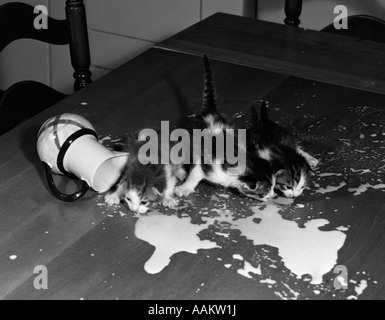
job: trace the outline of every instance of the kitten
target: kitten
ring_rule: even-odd
[[[238,145],[234,146],[235,156],[242,152],[246,153],[246,168],[240,168],[237,173],[234,165],[230,165],[227,158],[217,158],[218,154],[212,154],[212,163],[208,164],[204,161],[208,151],[202,150],[201,158],[192,152],[191,165],[187,166],[188,176],[184,184],[175,188],[175,193],[179,196],[187,196],[194,192],[198,184],[203,180],[226,187],[235,189],[245,196],[262,201],[266,201],[274,195],[275,178],[270,163],[256,154],[248,152],[247,145]],[[191,125],[196,129],[209,129],[209,138],[212,138],[213,144],[212,149],[216,151],[216,137],[222,134],[225,139],[229,138],[226,133],[226,130],[233,129],[227,122],[225,118],[218,112],[216,104],[213,79],[210,65],[207,56],[204,57],[205,74],[203,104],[203,110],[201,116],[195,122],[189,119],[190,131],[192,131]],[[230,131],[235,145],[238,141],[238,135],[237,130]]]
[[[139,160],[138,156],[140,148],[146,143],[132,138],[128,138],[126,143],[121,151],[127,152],[131,155],[128,160],[124,168],[119,181],[109,192],[105,197],[105,202],[109,205],[116,205],[123,201],[133,213],[145,214],[150,208],[151,203],[155,201],[160,197],[162,205],[166,207],[173,208],[179,203],[173,196],[175,186],[177,182],[177,176],[183,178],[184,173],[180,166],[170,164],[166,165],[149,164],[143,165]]]
[[[255,152],[262,158],[270,162],[273,166],[276,178],[276,191],[288,198],[295,198],[300,196],[303,192],[307,185],[309,177],[315,172],[312,170],[318,166],[319,161],[302,149],[297,139],[286,129],[280,126],[269,119],[267,109],[267,105],[263,100],[252,106],[252,111],[253,125],[250,131],[250,144],[254,146]],[[260,109],[260,114],[257,113]]]

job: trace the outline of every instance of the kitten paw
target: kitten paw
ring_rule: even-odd
[[[177,199],[170,197],[172,198],[164,198],[162,201],[162,205],[165,207],[169,207],[167,208],[174,209],[179,203],[179,201]]]
[[[195,189],[185,185],[182,185],[175,188],[175,194],[180,197],[186,197],[195,192]]]
[[[118,194],[116,193],[110,193],[112,194],[107,194],[105,197],[105,203],[110,206],[117,205],[121,204],[120,203],[120,198]]]

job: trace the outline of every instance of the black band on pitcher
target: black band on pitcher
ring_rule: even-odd
[[[54,196],[58,199],[62,201],[69,202],[73,202],[78,200],[84,196],[87,192],[89,188],[88,184],[84,181],[82,181],[82,186],[80,190],[75,193],[71,194],[64,194],[60,192],[57,188],[54,180],[53,177],[51,168],[47,163],[43,161],[43,164],[45,169],[46,177],[49,188]]]
[[[64,167],[64,158],[69,148],[72,144],[74,142],[79,138],[85,135],[91,135],[95,137],[98,141],[98,139],[97,135],[95,131],[91,129],[81,129],[72,134],[64,143],[60,149],[57,160],[57,166],[60,171],[64,174],[67,175],[72,176],[72,174],[66,171]]]

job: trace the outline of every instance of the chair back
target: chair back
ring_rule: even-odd
[[[48,29],[36,29],[34,23],[39,14],[35,12],[35,8],[29,4],[18,2],[12,2],[4,4],[0,6],[0,52],[9,44],[14,41],[20,39],[32,39],[55,45],[69,45],[72,65],[74,69],[74,75],[75,81],[74,86],[75,92],[92,82],[90,68],[91,62],[85,10],[83,0],[67,0],[65,8],[66,12],[66,20],[58,20],[47,17],[48,21]]]
[[[371,16],[363,15],[357,15],[348,17],[348,29],[336,29],[333,24],[330,25],[324,28],[322,31],[356,38],[374,41],[381,42],[385,43],[385,21]]]
[[[79,90],[92,82],[90,68],[91,62],[85,10],[83,0],[66,0],[65,4],[66,20],[57,20],[47,16],[47,28],[35,28],[35,21],[39,18],[38,16],[45,13],[36,12],[34,7],[28,4],[19,2],[12,2],[4,4],[0,6],[0,52],[12,42],[21,39],[32,39],[55,45],[69,45],[71,61],[74,71],[73,75],[75,79],[74,86],[75,91]],[[0,135],[11,129],[23,121],[46,109],[67,96],[43,84],[32,81],[22,81],[10,87],[4,92],[0,92]]]

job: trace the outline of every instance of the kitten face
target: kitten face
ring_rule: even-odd
[[[285,197],[290,198],[295,198],[301,196],[307,185],[308,175],[305,170],[300,170],[294,173],[293,173],[288,170],[280,170],[276,175],[276,185],[275,187],[278,193],[282,193]]]
[[[260,102],[252,106],[252,114],[253,126],[251,132],[251,137],[250,142],[255,149],[255,152],[262,158],[270,162],[274,168],[276,179],[276,184],[275,188],[278,193],[288,198],[295,198],[301,196],[306,186],[312,171],[311,166],[317,166],[318,162],[315,158],[305,152],[300,148],[297,140],[294,135],[285,128],[270,120],[268,116],[266,102]]]
[[[124,201],[127,205],[130,210],[135,213],[144,214],[150,209],[151,201],[153,201],[156,197],[156,195],[146,190],[141,190],[137,188],[129,188],[124,192],[123,199]]]
[[[261,201],[267,201],[274,196],[275,178],[273,175],[270,180],[266,178],[262,179],[257,177],[249,176],[245,176],[240,178],[240,184],[238,189],[241,193],[247,197]]]
[[[132,137],[128,137],[128,140],[123,150],[132,155],[128,160],[126,166],[121,178],[120,187],[118,187],[118,192],[121,199],[128,207],[132,212],[142,214],[146,213],[147,211],[151,209],[151,202],[158,200],[154,190],[155,185],[160,190],[164,190],[165,180],[164,168],[159,165],[154,165],[150,164],[146,165],[141,164],[139,160],[139,151],[144,142],[139,142]]]
[[[261,158],[253,152],[247,152],[247,168],[245,174],[239,177],[240,184],[238,189],[241,193],[250,198],[256,199],[262,201],[267,201],[275,195],[274,189],[276,184],[276,178],[274,174],[273,168],[270,163],[266,160]]]

